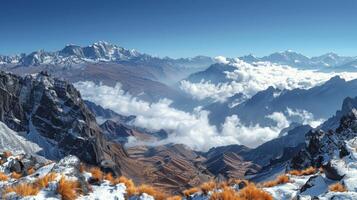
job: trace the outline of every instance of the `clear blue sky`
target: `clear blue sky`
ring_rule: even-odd
[[[37,49],[54,50],[61,49],[65,44],[72,43],[83,45],[87,45],[100,40],[104,40],[128,48],[133,48],[146,53],[160,56],[183,57],[199,55],[207,55],[211,56],[222,55],[232,57],[250,53],[260,56],[273,52],[291,49],[311,56],[333,51],[343,55],[357,55],[357,1],[352,0],[224,0],[90,0],[1,0],[0,5],[0,54],[6,55],[23,52],[27,53]]]

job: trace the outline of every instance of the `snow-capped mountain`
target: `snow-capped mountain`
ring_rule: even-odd
[[[228,98],[226,102],[222,103],[219,102],[213,103],[204,108],[211,111],[210,117],[211,121],[215,124],[223,123],[223,119],[227,116],[235,114],[239,116],[241,121],[247,124],[253,123],[254,124],[269,125],[271,121],[265,117],[275,112],[281,112],[285,113],[289,109],[297,111],[306,111],[312,114],[315,119],[326,119],[335,113],[335,111],[339,109],[344,99],[349,96],[354,96],[357,89],[357,80],[346,81],[338,76],[332,78],[323,84],[309,89],[304,89],[282,90],[271,87],[259,92],[250,98],[244,101],[238,105],[233,107],[229,106],[235,101],[236,98],[240,99],[240,96]]]
[[[0,63],[5,64],[10,64],[30,66],[45,65],[71,65],[83,63],[87,62],[110,61],[121,61],[137,59],[145,59],[149,55],[142,54],[134,50],[130,50],[105,42],[101,41],[88,46],[82,47],[75,45],[68,45],[59,51],[53,52],[47,52],[43,50],[36,51],[31,53],[27,55],[23,54],[11,57],[7,56],[0,57]]]
[[[30,66],[47,65],[70,66],[86,63],[109,62],[123,62],[127,61],[148,63],[152,62],[159,63],[167,63],[165,64],[191,68],[198,68],[200,69],[213,63],[214,62],[212,58],[204,56],[199,56],[191,58],[187,58],[173,59],[168,57],[160,58],[141,53],[135,50],[130,50],[104,41],[100,41],[91,45],[82,47],[77,45],[71,44],[67,45],[61,50],[53,52],[49,52],[42,50],[35,51],[29,54],[23,54],[12,56],[0,56],[0,65],[15,65]]]
[[[279,64],[292,66],[293,67],[297,67],[303,69],[309,69],[332,70],[345,70],[350,71],[351,69],[343,66],[351,62],[357,60],[357,56],[341,56],[333,52],[324,54],[324,55],[313,57],[308,57],[302,54],[295,52],[291,50],[286,50],[288,51],[278,52],[274,53],[267,56],[261,57],[257,57],[250,54],[250,55],[238,57],[246,62],[251,63],[261,61],[266,61]],[[352,71],[356,71],[353,68]]]

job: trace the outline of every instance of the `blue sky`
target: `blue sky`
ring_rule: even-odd
[[[159,56],[184,57],[199,55],[205,55],[214,56],[221,55],[233,57],[250,53],[260,56],[274,52],[290,49],[311,56],[329,52],[336,52],[343,55],[357,55],[357,1],[353,0],[219,0],[94,0],[63,0],[59,1],[41,0],[1,0],[0,5],[0,54],[5,55],[23,52],[27,53],[37,49],[54,50],[61,49],[65,44],[72,43],[82,45],[87,45],[100,40],[104,40],[124,47]]]

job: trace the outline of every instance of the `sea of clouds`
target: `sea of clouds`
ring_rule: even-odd
[[[239,116],[236,115],[228,116],[219,128],[209,123],[209,112],[198,107],[191,112],[182,111],[171,106],[172,101],[167,99],[161,99],[160,101],[152,103],[141,100],[124,91],[119,83],[114,87],[109,86],[86,81],[75,83],[75,87],[80,91],[83,98],[123,115],[136,115],[135,120],[131,122],[132,125],[154,131],[163,129],[170,133],[167,139],[159,141],[151,141],[149,145],[157,145],[169,143],[178,143],[185,144],[194,149],[205,151],[213,147],[232,144],[241,144],[251,147],[255,147],[265,142],[278,137],[282,130],[288,127],[291,121],[307,124],[315,127],[322,123],[324,119],[315,119],[312,113],[304,110],[295,110],[288,108],[283,112],[275,112],[265,118],[275,121],[275,126],[264,127],[258,124],[246,125],[240,122]],[[347,80],[357,78],[357,73],[326,73],[309,70],[300,70],[295,68],[264,62],[249,64],[238,59],[228,61],[225,57],[218,57],[216,61],[232,66],[234,70],[227,72],[221,72],[226,74],[227,82],[215,84],[203,80],[199,83],[191,83],[187,81],[181,81],[181,89],[190,94],[193,98],[200,99],[212,98],[216,101],[223,101],[234,94],[241,93],[246,97],[250,97],[260,91],[272,86],[282,89],[309,88],[321,84],[337,74]],[[142,144],[144,143],[131,138],[128,145]]]
[[[357,78],[357,73],[346,72],[336,73],[331,73],[319,72],[312,70],[302,70],[288,66],[276,64],[268,62],[258,62],[250,64],[238,59],[229,60],[221,56],[220,56],[216,57],[216,61],[228,65],[232,67],[232,71],[222,71],[226,76],[227,81],[222,83],[216,84],[211,83],[210,80],[202,80],[198,83],[192,83],[186,80],[181,81],[180,86],[181,90],[191,95],[195,99],[202,100],[207,98],[222,102],[237,93],[241,93],[248,98],[252,96],[258,92],[266,89],[270,86],[281,89],[293,89],[298,88],[307,89],[321,84],[333,77],[337,75],[346,80],[349,80]]]
[[[255,147],[265,142],[275,138],[280,134],[281,130],[289,126],[290,122],[289,120],[292,116],[297,117],[297,121],[307,124],[313,124],[318,125],[321,120],[315,120],[312,114],[306,111],[287,109],[285,113],[276,112],[266,117],[276,122],[276,126],[267,127],[263,127],[258,124],[246,126],[241,123],[238,116],[234,115],[227,117],[221,127],[219,128],[210,124],[208,118],[209,112],[198,108],[195,109],[191,112],[187,112],[176,109],[171,106],[172,100],[164,99],[154,103],[150,103],[139,99],[124,91],[119,83],[114,87],[108,86],[87,81],[85,82],[79,82],[75,83],[75,87],[80,91],[83,98],[123,115],[135,115],[136,119],[132,121],[132,125],[154,131],[164,129],[170,133],[167,139],[159,141],[151,141],[149,145],[157,145],[171,143],[176,143],[185,144],[196,150],[205,151],[213,147],[234,144],[242,144],[251,147]],[[142,141],[131,140],[129,145],[138,144],[143,144]]]

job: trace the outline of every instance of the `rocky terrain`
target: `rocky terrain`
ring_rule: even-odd
[[[112,86],[119,80],[124,82],[123,90],[132,93],[134,98],[147,99],[149,102],[166,97],[181,103],[190,102],[193,106],[196,102],[170,87],[165,79],[178,72],[178,64],[183,65],[204,62],[205,58],[194,60],[180,60],[160,59],[124,49],[104,43],[99,43],[89,47],[67,46],[64,50],[52,53],[40,52],[25,56],[11,57],[2,57],[2,68],[21,75],[16,75],[0,71],[0,152],[6,152],[1,154],[0,175],[1,195],[6,199],[133,199],[208,199],[225,199],[228,194],[231,199],[314,199],[352,199],[356,198],[356,162],[357,102],[356,98],[344,98],[353,93],[356,86],[356,80],[348,81],[335,77],[321,85],[308,89],[281,90],[271,87],[245,100],[239,93],[229,98],[223,103],[216,102],[206,107],[220,120],[224,120],[227,115],[238,114],[245,123],[257,122],[262,124],[268,114],[277,111],[283,112],[287,107],[312,111],[319,117],[327,117],[339,107],[343,98],[342,109],[317,128],[313,128],[307,124],[292,123],[281,131],[277,137],[254,148],[250,148],[237,144],[212,148],[206,152],[199,151],[182,144],[159,143],[173,133],[162,129],[151,130],[134,126],[132,122],[138,117],[131,115],[125,116],[82,99],[81,95],[71,83],[88,80]],[[209,68],[213,73],[206,75],[220,83],[225,77],[217,77],[217,71],[222,71],[227,65],[215,64]],[[67,198],[63,188],[66,186],[72,196]],[[242,101],[237,106],[229,107],[237,99]],[[197,73],[189,77],[193,80],[203,74]],[[56,79],[42,69],[48,69]],[[169,62],[171,67],[164,68]],[[302,98],[304,105],[300,105]]]
[[[40,156],[47,159],[56,160],[60,159],[70,154],[75,155],[84,162],[93,165],[97,165],[118,174],[122,173],[122,169],[130,162],[126,152],[120,144],[107,140],[96,121],[94,116],[86,106],[79,93],[72,85],[60,80],[51,78],[46,73],[41,73],[34,76],[21,77],[6,73],[1,72],[0,77],[1,96],[0,99],[1,105],[0,109],[2,125],[6,132],[1,134],[10,133],[12,138],[17,138],[6,140],[10,143],[2,142],[0,149],[12,151],[11,147],[16,147],[15,150],[26,150],[25,152]],[[134,167],[128,171],[135,171]]]

